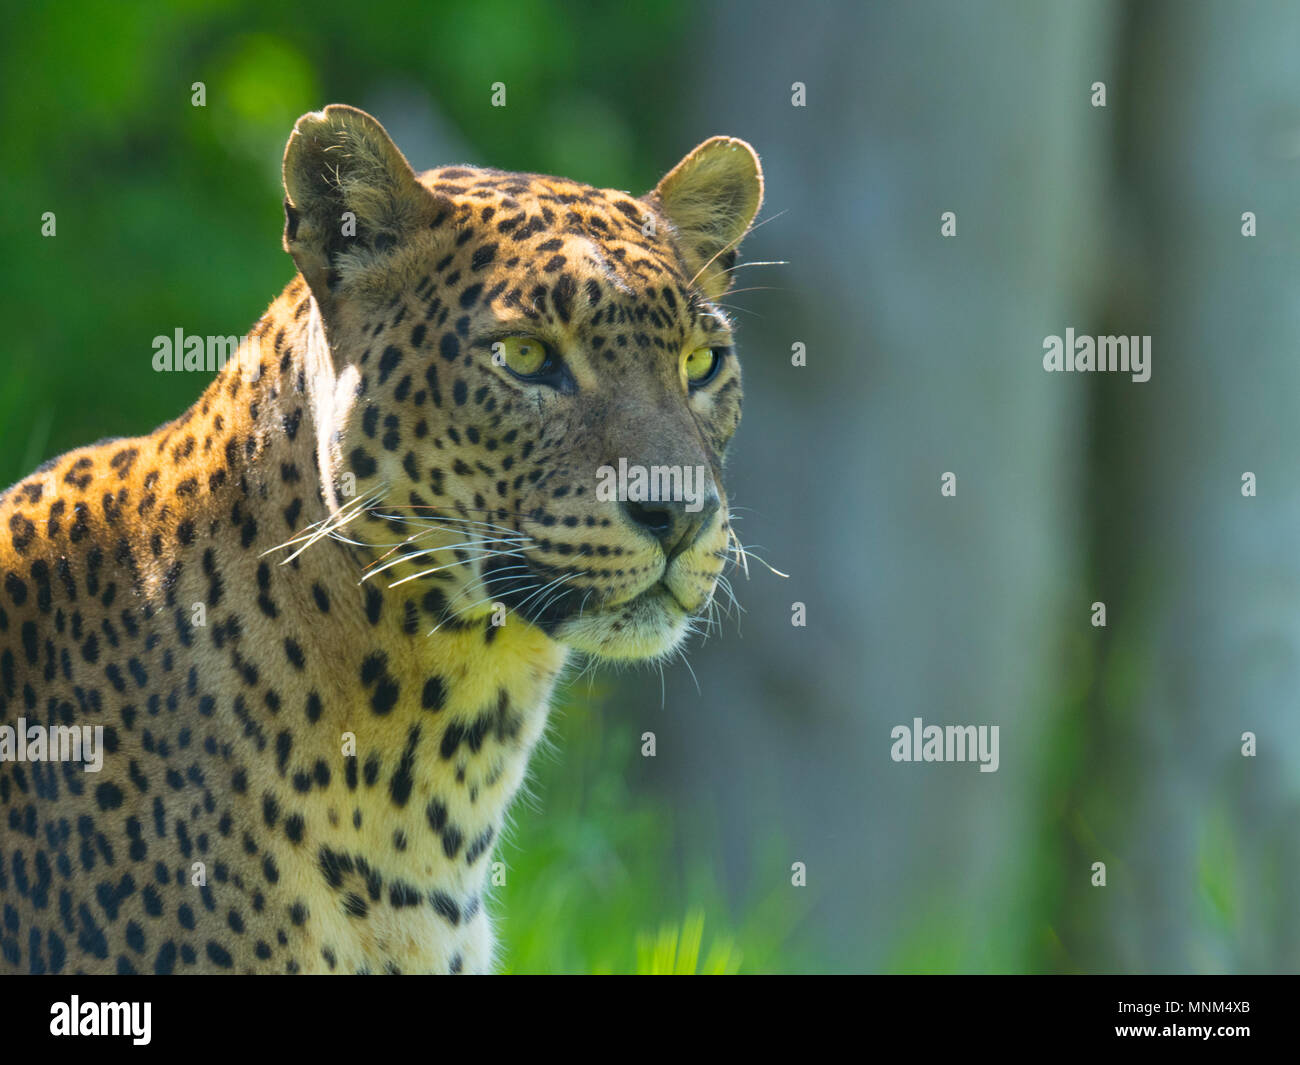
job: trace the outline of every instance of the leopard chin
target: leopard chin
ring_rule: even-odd
[[[604,660],[619,661],[652,660],[668,656],[679,648],[691,631],[694,614],[683,607],[662,581],[625,603],[563,622],[555,628],[554,638],[578,651]]]

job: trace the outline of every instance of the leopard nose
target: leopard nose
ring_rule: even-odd
[[[660,544],[668,562],[689,548],[708,525],[721,503],[717,492],[711,484],[702,500],[695,500],[698,509],[687,509],[691,504],[688,500],[624,501],[622,507],[624,513],[633,525],[656,539]]]

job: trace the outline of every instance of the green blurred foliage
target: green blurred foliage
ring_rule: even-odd
[[[183,410],[199,390],[188,376],[161,378],[146,372],[153,337],[180,328],[202,335],[242,335],[293,274],[279,243],[282,224],[279,160],[296,117],[331,102],[358,103],[396,87],[422,92],[486,163],[504,168],[568,174],[601,185],[645,189],[684,148],[673,142],[672,114],[659,93],[672,83],[673,45],[689,28],[689,6],[677,1],[635,10],[597,4],[510,2],[368,4],[362,19],[355,4],[330,0],[298,8],[225,0],[191,0],[169,6],[72,3],[11,9],[0,45],[0,114],[6,131],[5,164],[0,170],[0,234],[10,252],[0,263],[0,289],[10,310],[0,391],[0,481],[7,485],[44,458],[101,436],[142,433]],[[489,107],[490,85],[507,83],[508,107]],[[43,213],[56,214],[57,237],[40,236]],[[206,107],[191,106],[192,84],[206,87]],[[418,167],[465,160],[414,160]],[[579,49],[583,40],[600,40],[600,48]]]
[[[515,807],[513,829],[495,857],[506,865],[506,883],[494,892],[491,907],[502,942],[504,969],[509,972],[631,973],[700,972],[765,972],[816,967],[816,959],[804,955],[797,945],[805,890],[789,887],[788,862],[778,855],[788,853],[777,838],[747,881],[770,887],[732,907],[722,892],[706,825],[695,823],[689,833],[651,793],[652,762],[627,744],[640,730],[617,720],[616,702],[608,691],[583,684],[552,712],[553,740],[533,758],[533,783]]]
[[[158,375],[151,371],[152,337],[180,328],[198,335],[242,335],[293,275],[281,241],[279,160],[296,117],[333,101],[358,104],[394,86],[425,93],[436,111],[492,166],[570,175],[600,185],[643,190],[685,149],[674,123],[683,106],[663,98],[664,85],[690,86],[678,59],[692,16],[685,0],[642,6],[513,2],[364,4],[327,0],[297,9],[233,0],[188,0],[165,6],[71,3],[10,9],[0,44],[0,115],[5,133],[0,290],[7,326],[0,383],[0,484],[7,485],[48,457],[102,437],[142,434],[185,410],[205,384],[191,374]],[[678,830],[667,803],[655,800],[627,738],[639,729],[608,730],[606,706],[583,695],[558,711],[553,747],[536,758],[532,791],[515,809],[515,827],[497,856],[509,866],[507,885],[494,896],[504,968],[514,972],[754,972],[818,966],[796,950],[800,892],[788,886],[788,860],[769,855],[762,880],[780,891],[751,899],[725,899],[711,849]],[[490,85],[508,83],[508,107],[489,107]],[[44,212],[56,215],[56,236],[40,235]],[[191,105],[195,82],[205,85],[206,107]],[[461,160],[411,160],[418,168]]]

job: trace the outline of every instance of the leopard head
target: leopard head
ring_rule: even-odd
[[[335,105],[298,120],[285,153],[286,244],[313,296],[308,352],[323,493],[374,571],[393,592],[417,588],[449,624],[463,625],[505,608],[573,648],[608,658],[649,658],[673,651],[710,601],[727,558],[730,527],[722,476],[724,452],[741,418],[741,378],[728,317],[716,302],[728,288],[737,247],[761,206],[760,162],[745,141],[719,137],[701,143],[642,198],[557,178],[457,165],[416,174],[377,121],[357,109]]]

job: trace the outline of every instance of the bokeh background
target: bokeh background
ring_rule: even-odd
[[[203,383],[149,370],[155,334],[243,334],[293,273],[280,244],[279,156],[296,117],[334,101],[375,113],[418,169],[457,162],[548,172],[641,193],[700,139],[719,133],[747,138],[763,156],[769,197],[743,258],[789,264],[746,268],[732,297],[746,372],[746,418],[733,448],[728,485],[743,539],[784,573],[732,574],[743,610],[682,663],[585,678],[565,693],[502,855],[511,872],[495,903],[507,971],[1237,972],[1300,969],[1300,5],[1282,2],[815,3],[318,2],[295,9],[248,0],[188,0],[167,5],[9,5],[0,42],[0,484],[78,443],[146,431],[187,407]],[[920,716],[928,723],[1000,725],[1001,768],[892,763],[890,729]],[[1042,339],[1072,326],[1081,334],[1151,334],[1153,378],[1043,373]],[[940,497],[940,474],[957,473],[957,497]],[[507,107],[489,106],[492,83],[507,85]],[[940,236],[943,211],[957,213],[957,236]],[[57,214],[57,237],[39,235],[45,211]],[[641,757],[644,731],[657,734],[657,757]],[[1241,756],[1244,731],[1258,735],[1257,757]],[[1107,603],[1107,627],[1090,624],[1095,601]],[[1257,475],[1258,496],[1241,495],[1243,472]],[[791,626],[793,602],[806,604],[807,627]],[[1107,887],[1092,886],[1095,861],[1106,862]],[[1257,236],[1242,236],[1244,211],[1256,213]]]

